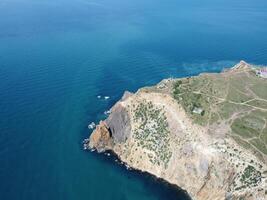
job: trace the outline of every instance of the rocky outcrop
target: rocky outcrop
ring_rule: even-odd
[[[258,173],[265,171],[266,166],[252,153],[240,145],[228,135],[230,129],[223,123],[217,123],[208,127],[194,123],[185,110],[170,93],[173,84],[172,80],[164,81],[164,87],[156,87],[140,89],[134,94],[127,92],[123,95],[122,99],[111,109],[111,113],[105,121],[101,121],[94,132],[90,136],[89,148],[95,148],[100,152],[106,150],[111,150],[117,154],[121,160],[133,168],[150,173],[180,187],[188,192],[192,199],[201,200],[220,200],[227,199],[266,200],[266,177],[263,176],[259,178]],[[258,180],[257,184],[244,188],[243,186],[239,187],[238,177],[247,176],[248,172],[252,181]],[[226,73],[234,73],[234,71],[239,71],[250,69],[250,65],[242,61]]]
[[[110,149],[115,145],[113,144],[124,143],[129,138],[131,131],[131,127],[129,114],[127,110],[127,109],[120,103],[133,95],[132,93],[126,91],[123,96],[120,102],[117,103],[111,110],[111,112],[109,116],[105,121],[101,121],[94,131],[93,132],[90,137],[89,144],[89,148],[95,148],[99,152]]]
[[[112,112],[106,121],[100,123],[90,137],[90,147],[97,149],[100,153],[104,150],[112,150],[118,155],[123,162],[136,169],[150,173],[180,187],[188,192],[193,199],[207,200],[224,199],[227,188],[226,182],[230,179],[232,169],[220,154],[212,154],[213,149],[208,147],[212,143],[207,139],[209,135],[203,135],[204,129],[198,126],[194,127],[183,111],[170,96],[154,93],[147,93],[140,90],[138,93],[118,102],[112,109]],[[135,135],[137,130],[140,129],[139,125],[143,121],[135,121],[134,117],[137,107],[143,102],[151,102],[151,107],[165,108],[165,114],[169,127],[167,131],[166,140],[161,140],[155,141],[155,144],[149,144],[153,139],[143,140],[145,146],[158,145],[159,151],[150,149],[141,145],[142,141]],[[160,117],[159,109],[152,109],[151,116]],[[140,116],[149,111],[144,108],[140,108]],[[165,160],[164,156],[171,152],[171,157]],[[151,123],[143,126],[153,126],[154,122]],[[172,113],[175,109],[176,113]],[[148,121],[153,120],[147,118]]]
[[[109,117],[106,121],[107,127],[108,127],[113,139],[115,143],[121,143],[126,141],[129,136],[131,131],[130,118],[128,113],[126,109],[120,104],[116,104],[112,109],[112,111]]]
[[[242,60],[240,62],[233,67],[232,66],[231,71],[236,71],[251,69],[251,65]]]
[[[95,148],[99,151],[97,152],[102,152],[108,149],[111,149],[113,145],[113,140],[111,136],[110,132],[107,126],[106,122],[102,121],[100,121],[99,125],[97,125],[95,130],[94,130],[93,134],[91,134],[89,142],[88,147],[92,149],[93,148]]]

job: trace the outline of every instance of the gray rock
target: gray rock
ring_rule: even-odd
[[[122,143],[126,141],[131,131],[130,118],[128,113],[126,109],[118,103],[112,109],[112,111],[110,115],[106,121],[106,123],[108,127],[112,137],[115,143]]]
[[[227,200],[232,200],[233,198],[232,194],[228,192],[227,191],[225,198]]]

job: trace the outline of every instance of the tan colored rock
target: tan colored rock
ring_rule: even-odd
[[[240,62],[230,69],[233,71],[242,70],[246,70],[251,68],[251,65],[242,60]]]
[[[257,185],[236,190],[240,183],[236,181],[238,176],[243,173],[246,167],[252,165],[257,170],[262,172],[266,170],[266,164],[264,163],[250,151],[237,144],[233,138],[228,135],[229,127],[224,123],[213,125],[208,127],[195,124],[182,107],[170,94],[168,88],[168,84],[171,84],[171,80],[166,83],[166,88],[159,87],[164,92],[158,92],[156,88],[148,89],[149,88],[140,89],[137,93],[124,96],[112,109],[110,117],[105,121],[100,123],[90,138],[90,147],[95,148],[99,151],[109,149],[115,152],[120,158],[124,162],[133,168],[150,173],[180,187],[188,192],[192,199],[199,200],[233,200],[241,198],[248,200],[263,200],[267,199],[265,194],[267,181],[266,176],[262,176]],[[242,61],[230,70],[245,70],[250,66],[246,63]]]
[[[89,147],[92,148],[96,148],[99,152],[104,151],[110,148],[111,148],[112,144],[112,139],[109,131],[105,122],[104,121],[100,121],[99,125],[97,125],[95,130],[94,131],[91,135],[90,138]]]

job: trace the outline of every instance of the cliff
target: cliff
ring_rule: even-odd
[[[132,167],[152,174],[180,187],[188,192],[192,199],[202,200],[237,199],[241,198],[246,199],[265,200],[267,195],[266,182],[267,170],[266,163],[267,147],[267,129],[266,125],[267,119],[267,80],[257,77],[255,73],[255,67],[242,61],[229,70],[215,74],[202,74],[198,76],[179,79],[170,79],[164,80],[155,86],[143,88],[133,94],[126,92],[122,99],[113,106],[110,116],[104,121],[100,123],[90,137],[88,147],[97,149],[99,151],[112,150],[125,162]]]

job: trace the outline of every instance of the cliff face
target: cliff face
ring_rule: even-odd
[[[90,142],[89,140],[88,147],[91,148],[97,148],[98,152],[102,152],[108,149],[112,148],[113,144],[113,139],[111,136],[111,134],[107,125],[106,122],[101,121],[97,126],[94,132],[90,137]]]
[[[154,87],[141,89],[135,94],[126,93],[120,101],[112,108],[111,113],[107,120],[100,123],[90,137],[89,147],[101,151],[109,149],[113,151],[125,162],[130,166],[137,169],[148,172],[169,182],[177,185],[188,192],[192,199],[206,200],[227,199],[239,199],[240,196],[245,199],[266,200],[266,166],[264,153],[262,157],[256,156],[255,151],[245,148],[241,145],[230,135],[231,127],[226,120],[220,119],[214,122],[204,123],[205,116],[208,110],[204,110],[206,113],[195,114],[193,109],[191,115],[187,110],[182,101],[185,97],[181,96],[175,97],[174,85],[176,84],[176,80],[165,80]],[[225,73],[231,73],[240,72],[237,67]],[[193,108],[201,105],[205,108],[203,103],[199,105],[196,101]],[[235,113],[230,117],[233,122],[236,114]],[[239,68],[247,70],[247,66]],[[240,65],[244,66],[243,61]],[[179,81],[179,85],[183,81]]]
[[[126,141],[129,137],[131,131],[130,118],[126,108],[121,105],[121,103],[120,103],[115,106],[114,106],[110,115],[108,119],[106,120],[107,126],[109,129],[113,139],[115,143],[122,143]]]

